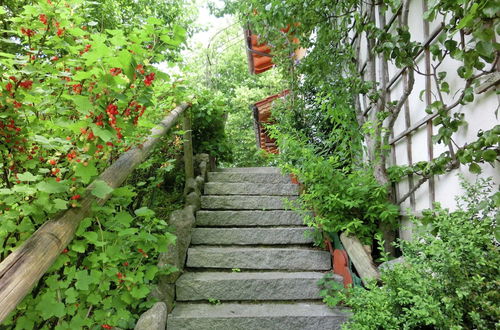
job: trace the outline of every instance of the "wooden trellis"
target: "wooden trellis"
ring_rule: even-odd
[[[394,13],[382,9],[380,5],[367,2],[362,5],[362,17],[369,18],[374,21],[377,27],[389,33],[396,33],[394,27],[408,25],[413,40],[420,42],[421,46],[413,60],[418,71],[409,72],[406,67],[399,69],[382,55],[376,57],[371,49],[375,46],[374,42],[368,39],[365,33],[355,34],[351,37],[351,42],[358,50],[358,71],[365,81],[376,81],[380,90],[384,93],[384,102],[404,100],[401,111],[396,115],[394,128],[387,142],[391,148],[388,165],[412,165],[420,160],[433,161],[444,150],[453,150],[452,146],[434,144],[433,137],[437,130],[432,121],[439,115],[437,113],[427,114],[424,110],[436,100],[436,83],[432,77],[433,68],[438,60],[433,60],[430,49],[443,31],[445,22],[427,22],[422,15],[427,9],[427,0],[411,1],[405,0]],[[405,201],[402,208],[409,207],[417,213],[422,209],[431,207],[434,202],[448,199],[438,185],[451,185],[448,180],[440,177],[418,178],[411,175],[402,183],[395,184],[393,192],[398,202]],[[372,112],[379,104],[371,102],[366,95],[360,95],[358,104],[361,109],[361,114],[365,120],[373,120]],[[468,118],[474,122],[474,127],[486,130],[499,122],[493,116],[494,108],[489,121],[479,118]],[[457,71],[459,63],[446,58],[443,65],[450,74]],[[475,92],[481,93],[499,82],[499,75],[496,71],[485,88]],[[494,91],[481,95],[489,102],[497,101]],[[464,81],[460,80],[450,87],[455,90],[464,89]],[[459,131],[455,135],[467,144],[466,133]],[[452,111],[458,104],[452,99],[445,111]],[[460,108],[463,113],[474,109],[474,104]],[[411,90],[408,96],[404,97],[407,89]],[[402,233],[403,238],[409,233]]]

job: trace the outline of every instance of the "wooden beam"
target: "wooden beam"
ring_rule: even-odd
[[[359,239],[354,236],[347,236],[344,232],[340,236],[341,241],[348,255],[361,278],[364,284],[366,285],[370,279],[380,279],[380,274],[378,270],[373,263],[371,257],[364,248]]]
[[[425,93],[426,107],[429,107],[432,103],[432,95],[431,64],[430,43],[426,43],[424,47],[425,65]],[[426,124],[427,139],[427,143],[428,161],[430,162],[434,159],[433,134],[433,123],[431,118]],[[433,174],[429,179],[429,207],[433,209],[433,204],[435,201],[435,182]],[[430,28],[428,20],[423,19],[423,26],[424,38],[429,39]],[[422,6],[423,12],[427,12],[428,8],[427,0],[422,1]]]
[[[184,151],[185,178],[186,180],[194,178],[194,169],[193,156],[192,133],[191,114],[189,110],[184,112],[184,117],[183,128],[184,132],[185,130],[183,147]]]
[[[85,194],[81,201],[80,207],[69,209],[53,220],[48,221],[39,228],[32,236],[0,263],[0,324],[31,290],[36,283],[53,263],[62,251],[70,242],[80,222],[91,213],[91,207],[95,201],[101,206],[109,199],[110,194],[101,199],[89,194],[94,184],[90,184],[87,189]],[[118,188],[133,170],[137,166],[147,157],[161,138],[174,125],[178,118],[189,105],[184,103],[171,111],[169,115],[162,120],[157,127],[153,128],[150,136],[140,148],[136,147],[124,153],[109,167],[99,176],[98,180],[103,180],[112,188]]]
[[[483,93],[490,89],[490,88],[494,87],[500,83],[500,72],[494,72],[485,76],[485,78],[475,90],[476,93],[479,94]]]
[[[416,54],[413,59],[415,60],[421,55],[424,50],[424,48],[429,46],[434,40],[436,38],[437,38],[442,31],[444,27],[444,24],[440,24],[426,40],[423,45],[424,46],[420,48]],[[397,73],[392,77],[386,87],[388,90],[391,89],[395,82],[402,76],[403,72],[407,70],[407,66],[403,68],[399,69]],[[372,108],[372,106],[370,106],[364,111],[363,116],[366,116],[368,113]],[[363,69],[364,71],[364,67],[363,65]]]

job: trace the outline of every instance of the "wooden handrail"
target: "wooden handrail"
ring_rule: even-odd
[[[87,188],[85,196],[81,199],[81,207],[69,209],[57,218],[46,222],[27,240],[4,260],[0,264],[0,324],[27,294],[53,263],[63,250],[70,242],[80,222],[90,214],[92,204],[96,202],[100,205],[104,204],[109,198],[110,194],[101,199],[90,194],[94,184],[90,184]],[[171,111],[151,132],[145,143],[124,153],[97,178],[105,182],[112,188],[118,188],[125,180],[135,167],[145,160],[153,148],[177,121],[181,114],[191,105],[184,103]]]

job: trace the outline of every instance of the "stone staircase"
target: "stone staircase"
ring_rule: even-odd
[[[298,186],[291,183],[289,178],[282,176],[277,168],[233,168],[209,173],[209,179],[205,186],[205,194],[202,198],[202,209],[198,212],[186,263],[186,272],[176,281],[176,303],[166,325],[169,330],[186,329],[206,330],[267,329],[282,329],[286,330],[303,329],[337,329],[349,317],[349,312],[342,309],[330,309],[322,303],[318,293],[317,281],[323,277],[325,272],[331,270],[331,258],[328,252],[313,248],[311,239],[303,235],[308,229],[298,215],[285,208],[284,198],[294,199],[298,194]],[[342,278],[336,278],[340,283]]]

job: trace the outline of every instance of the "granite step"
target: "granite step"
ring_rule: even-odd
[[[240,167],[238,168],[218,168],[214,171],[218,172],[229,173],[227,172],[238,173],[252,173],[273,174],[280,174],[281,172],[279,168],[275,167]]]
[[[242,196],[238,195],[230,196],[213,196],[215,195],[207,196],[206,195],[201,197],[201,209],[222,209],[245,210],[283,210],[288,209],[285,200],[293,200],[297,198],[294,196],[287,197],[273,196]]]
[[[256,304],[244,303],[224,303],[220,304],[198,303],[178,303],[172,313],[168,315],[167,328],[171,330],[207,330],[211,329],[224,330],[295,330],[334,330],[341,329],[341,325],[348,319],[351,314],[348,310],[340,308],[332,309],[321,303],[282,303],[277,302]]]
[[[297,196],[299,193],[299,186],[294,184],[285,184],[281,183],[277,184],[269,184],[241,183],[219,182],[208,182],[205,184],[204,193],[206,195],[261,195],[284,196]]]
[[[303,218],[295,212],[291,211],[276,210],[268,211],[264,211],[246,210],[242,211],[234,210],[199,210],[196,215],[196,225],[210,227],[208,226],[221,227],[245,227],[268,226],[297,226],[303,224]]]
[[[216,182],[251,183],[258,183],[277,184],[281,183],[290,184],[291,180],[289,176],[284,176],[280,174],[276,173],[260,173],[238,172],[208,172],[208,182]]]
[[[315,249],[299,248],[278,248],[272,247],[268,248],[252,247],[224,247],[196,246],[188,248],[188,254],[186,264],[187,267],[198,268],[206,268],[229,269],[237,268],[244,269],[290,270],[327,270],[331,269],[331,257],[329,252]]]
[[[322,298],[319,295],[320,288],[317,283],[326,274],[319,272],[209,272],[191,273],[189,272],[184,274],[177,280],[176,287],[176,295],[178,301],[196,301],[214,299],[225,301],[280,300],[317,300]],[[336,275],[335,280],[341,284],[342,278]]]
[[[314,242],[311,235],[306,236],[306,232],[312,231],[307,227],[283,227],[281,228],[194,228],[192,232],[191,244],[196,245],[204,244],[205,245],[259,245],[257,244],[268,245],[299,244],[309,244]]]

